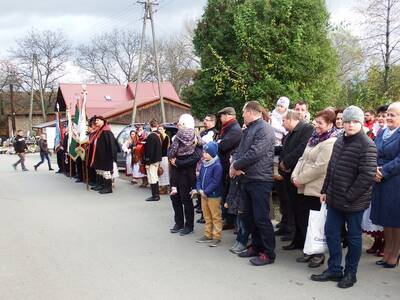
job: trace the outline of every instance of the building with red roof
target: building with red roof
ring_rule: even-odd
[[[137,111],[136,122],[143,123],[147,122],[153,118],[161,121],[160,99],[158,91],[158,83],[141,83],[138,89],[138,95],[135,95],[136,83],[130,83],[127,85],[105,84],[86,84],[87,94],[87,98],[86,109],[88,117],[96,115],[101,115],[110,120],[110,122],[120,124],[130,124],[134,101],[137,101]],[[190,112],[191,106],[181,101],[173,86],[170,82],[163,82],[161,86],[163,96],[167,122],[176,122],[181,114]],[[56,108],[59,104],[60,111],[66,111],[67,107],[71,109],[71,114],[74,114],[77,101],[79,101],[82,90],[82,84],[65,84],[61,83],[59,87],[57,95]]]

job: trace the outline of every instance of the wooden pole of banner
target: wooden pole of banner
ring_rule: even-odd
[[[69,169],[70,180],[72,177],[72,160],[70,155],[68,152],[69,160],[69,165],[70,171]]]
[[[87,161],[85,161],[85,165],[86,179],[86,188],[88,192],[89,190],[89,179],[88,168]],[[86,150],[85,153],[85,157],[87,160],[86,154]]]

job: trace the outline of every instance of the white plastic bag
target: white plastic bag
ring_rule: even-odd
[[[326,204],[322,203],[320,211],[310,210],[308,225],[306,239],[304,247],[303,252],[308,255],[320,254],[324,253],[327,249],[326,236],[325,238],[324,228],[326,220],[327,215],[327,211]]]

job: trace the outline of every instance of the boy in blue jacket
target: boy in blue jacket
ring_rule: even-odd
[[[196,187],[197,191],[193,190],[192,193],[192,197],[198,192],[201,196],[201,201],[205,222],[205,227],[204,236],[196,241],[198,243],[207,243],[211,247],[215,247],[219,245],[221,241],[222,229],[221,206],[222,182],[222,167],[218,155],[218,144],[212,141],[203,146],[203,157]]]

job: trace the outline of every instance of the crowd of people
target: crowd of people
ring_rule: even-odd
[[[289,243],[283,246],[284,251],[303,250],[306,240],[310,210],[319,211],[322,204],[328,208],[324,229],[329,256],[326,271],[310,276],[313,281],[335,281],[341,289],[351,287],[357,282],[358,265],[362,252],[362,232],[371,235],[375,242],[366,252],[381,257],[375,265],[388,269],[397,267],[400,256],[400,203],[397,193],[400,180],[400,101],[364,113],[358,106],[350,106],[344,109],[326,108],[311,117],[306,101],[298,101],[290,109],[290,100],[285,96],[277,100],[275,109],[269,114],[257,101],[246,102],[242,110],[243,126],[238,123],[236,110],[226,106],[215,115],[209,114],[204,117],[204,129],[198,133],[195,127],[195,119],[189,114],[182,114],[177,124],[177,133],[171,137],[166,134],[166,128],[153,119],[148,130],[141,126],[134,127],[121,147],[126,156],[126,171],[133,183],[145,187],[150,185],[151,195],[145,201],[160,201],[160,194],[169,194],[172,203],[174,222],[169,232],[183,236],[193,233],[195,210],[202,214],[197,223],[204,223],[204,235],[195,241],[215,247],[221,244],[223,230],[233,229],[237,237],[229,251],[249,260],[255,266],[273,264],[276,258],[276,236]],[[115,167],[118,145],[105,119],[99,115],[89,119],[89,141],[85,149],[86,156],[80,162],[67,159],[67,144],[57,150],[59,172],[78,176],[77,181],[83,181],[85,177],[93,189],[105,194],[113,191],[112,182],[117,172]],[[317,268],[325,263],[325,253],[301,254],[295,262],[307,263],[309,268]],[[277,195],[281,219],[275,230],[271,220],[271,196],[274,191]],[[15,147],[20,159],[14,166],[21,162],[23,170],[27,170],[24,164],[24,145],[22,135],[17,137]],[[41,142],[41,162],[35,165],[35,170],[47,158],[51,169],[47,146]],[[342,248],[348,248],[344,265],[342,265]]]

